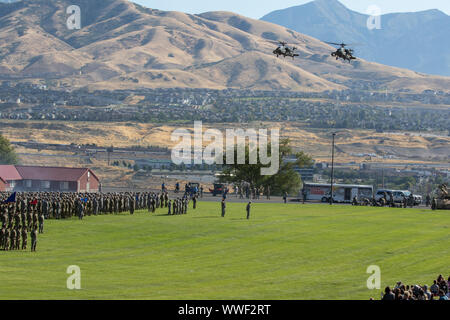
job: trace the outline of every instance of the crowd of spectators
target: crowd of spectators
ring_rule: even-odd
[[[382,300],[425,300],[450,300],[450,275],[447,280],[440,274],[437,279],[433,281],[433,284],[429,287],[426,285],[408,285],[398,282],[394,288],[386,287],[385,291],[383,295]]]

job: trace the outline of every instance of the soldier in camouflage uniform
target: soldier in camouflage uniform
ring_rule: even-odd
[[[37,239],[37,228],[34,228],[34,226],[31,232],[31,252],[35,252],[36,251]]]
[[[15,250],[20,250],[20,246],[21,232],[20,225],[17,225],[16,228],[16,233],[15,246]]]
[[[23,226],[21,231],[22,241],[22,250],[26,250],[27,246],[27,239],[28,235],[27,230],[25,226]]]
[[[7,251],[9,250],[10,242],[10,234],[11,236],[10,229],[8,228],[6,228],[5,231],[3,244],[3,248],[6,252]]]
[[[13,228],[11,228],[10,235],[10,246],[9,250],[15,250],[16,248],[16,230]]]
[[[39,223],[39,232],[41,235],[44,231],[44,222],[45,218],[43,214],[39,215],[38,221]]]
[[[130,202],[130,214],[133,215],[135,211],[135,200],[133,196],[131,196],[129,200]]]
[[[6,228],[3,226],[0,230],[0,248],[4,248],[3,244],[4,244],[6,233]]]

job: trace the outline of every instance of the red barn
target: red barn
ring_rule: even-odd
[[[23,179],[22,178],[14,165],[0,165],[0,179],[1,177],[4,182],[6,182],[5,187],[6,191],[11,191],[15,189],[17,183],[21,181]]]
[[[6,185],[7,185],[6,181],[4,181],[0,176],[0,192],[5,192],[6,190]]]
[[[14,179],[13,187],[11,184],[11,180],[1,174],[2,170],[1,168],[6,166],[0,166],[0,175],[10,184],[9,187],[11,191],[30,191],[53,192],[98,192],[99,190],[100,182],[97,176],[88,168],[76,168],[54,167],[22,166],[7,166],[9,167],[13,167],[21,178],[16,180],[17,176],[10,173],[9,177]],[[11,173],[11,168],[8,169]]]

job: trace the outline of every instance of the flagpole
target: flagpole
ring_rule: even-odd
[[[336,133],[333,133],[332,136],[332,161],[331,178],[331,190],[330,205],[333,205],[334,199],[333,200],[334,191],[333,193],[334,181],[334,167],[335,143],[335,139]]]

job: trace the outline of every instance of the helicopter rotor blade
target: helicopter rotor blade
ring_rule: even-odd
[[[283,42],[282,41],[272,40],[267,39],[264,41],[274,44],[279,45]]]
[[[323,41],[328,44],[344,47],[353,46],[361,46],[365,44],[359,43],[342,43],[344,42],[340,43],[331,42]]]
[[[326,42],[325,43],[339,46],[342,44],[331,42],[324,41]]]

